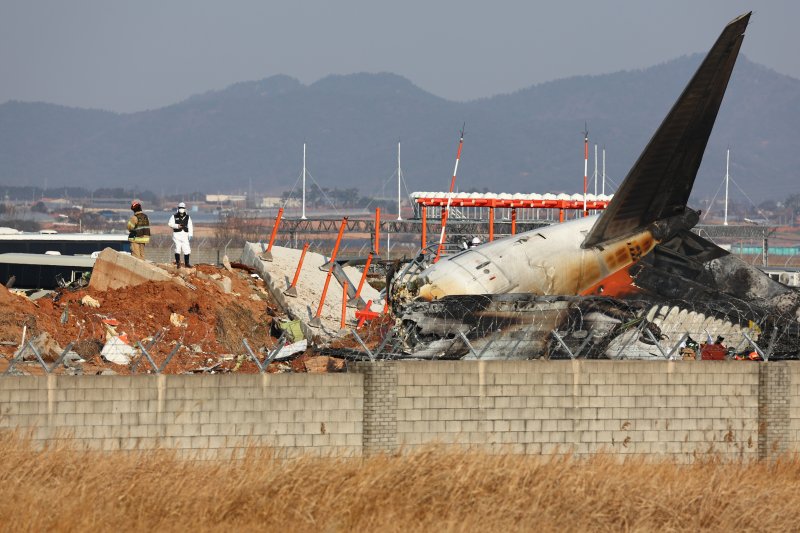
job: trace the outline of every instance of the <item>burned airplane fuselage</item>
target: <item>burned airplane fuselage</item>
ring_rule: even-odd
[[[413,280],[394,285],[393,300],[410,351],[425,356],[473,352],[491,336],[504,346],[511,337],[525,338],[526,342],[507,345],[508,356],[529,357],[541,352],[549,342],[545,337],[556,330],[576,307],[582,315],[580,328],[608,328],[602,312],[576,304],[575,296],[650,297],[669,303],[681,299],[680,288],[683,279],[687,288],[714,287],[717,292],[704,291],[705,303],[716,302],[698,323],[709,325],[732,309],[733,318],[724,329],[743,338],[749,337],[740,329],[748,320],[738,311],[747,295],[757,299],[757,314],[767,312],[776,305],[784,316],[792,316],[798,305],[797,298],[740,265],[724,251],[708,241],[693,239],[689,231],[698,222],[698,213],[686,205],[751,15],[746,14],[728,24],[626,177],[605,211],[601,214],[507,237],[445,258],[423,269]],[[645,305],[639,308],[667,322],[681,313]],[[646,317],[632,313],[623,318],[629,322],[641,321]],[[742,275],[757,289],[741,287]],[[701,248],[702,258],[691,254],[692,246]],[[655,262],[649,257],[663,247]]]
[[[682,215],[652,223],[642,231],[592,247],[583,247],[587,234],[597,221],[597,215],[538,229],[497,240],[443,259],[422,271],[409,287],[410,297],[430,301],[449,295],[521,293],[540,296],[557,295],[576,295],[591,292],[605,293],[602,281],[638,262],[660,242],[671,238],[679,231],[693,227],[698,219],[696,211],[688,210]]]

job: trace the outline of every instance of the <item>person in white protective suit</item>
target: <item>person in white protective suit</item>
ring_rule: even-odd
[[[193,236],[193,224],[191,218],[186,212],[186,207],[184,202],[180,202],[177,208],[177,212],[172,215],[169,220],[168,225],[173,231],[173,241],[176,267],[180,269],[181,265],[180,257],[184,255],[184,267],[191,267],[190,260],[190,241]]]

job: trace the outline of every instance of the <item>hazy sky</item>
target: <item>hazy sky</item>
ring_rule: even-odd
[[[685,54],[706,51],[729,20],[749,10],[755,11],[742,50],[750,59],[800,79],[797,37],[800,0],[749,2],[737,0],[588,1],[582,0],[552,2],[465,0],[298,0],[292,1],[212,0],[0,0],[0,103],[13,99],[128,112],[165,106],[195,94],[277,74],[287,74],[309,84],[329,74],[389,71],[403,76],[428,92],[457,101],[510,92],[534,84],[573,75],[596,74],[650,66]]]

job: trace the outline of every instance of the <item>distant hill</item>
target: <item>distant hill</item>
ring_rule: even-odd
[[[128,114],[69,108],[43,103],[8,102],[0,106],[0,184],[67,185],[90,187],[124,187],[170,194],[183,191],[232,192],[249,189],[273,194],[293,187],[300,173],[303,141],[308,143],[307,165],[314,180],[324,187],[357,187],[363,194],[392,196],[396,186],[390,179],[396,168],[396,143],[402,140],[402,168],[409,190],[445,190],[449,185],[460,126],[466,121],[465,141],[457,186],[503,192],[577,192],[582,186],[584,120],[588,123],[590,141],[606,147],[608,177],[619,183],[693,73],[702,57],[694,54],[646,69],[595,76],[581,76],[545,83],[509,94],[462,103],[448,101],[423,91],[404,78],[389,73],[330,76],[308,86],[288,76],[275,76],[193,96],[178,104],[155,110]],[[695,187],[695,196],[710,196],[718,189],[725,172],[725,146],[732,147],[731,176],[753,200],[782,199],[800,188],[800,160],[794,128],[800,123],[800,82],[739,57]]]

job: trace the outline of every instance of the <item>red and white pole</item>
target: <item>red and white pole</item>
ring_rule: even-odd
[[[460,134],[460,138],[458,146],[457,153],[453,174],[451,181],[449,192],[447,205],[445,211],[442,215],[442,223],[439,242],[436,255],[433,261],[434,263],[438,261],[440,257],[444,242],[446,230],[446,225],[453,194],[461,152],[463,146],[464,128],[462,127]]]

